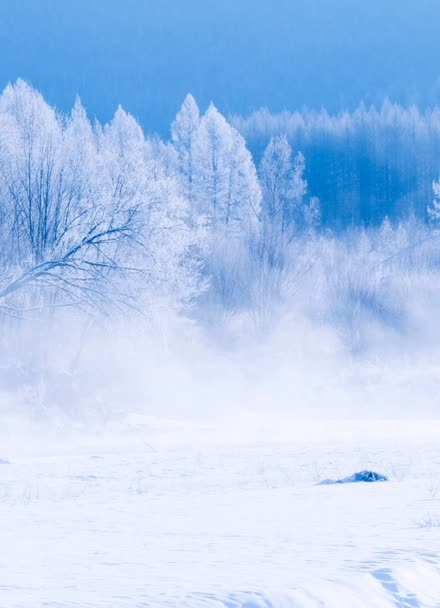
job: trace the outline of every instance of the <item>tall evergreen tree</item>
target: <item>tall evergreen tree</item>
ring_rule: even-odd
[[[195,198],[201,211],[209,217],[215,233],[233,234],[238,235],[248,233],[251,227],[258,222],[261,204],[261,191],[255,167],[250,153],[243,138],[225,119],[212,104],[201,120],[196,136],[194,157],[195,179]]]
[[[180,110],[171,126],[171,137],[178,156],[178,160],[182,183],[183,194],[191,203],[193,199],[194,165],[193,167],[194,147],[194,143],[200,123],[200,112],[194,97],[189,93],[185,99]]]

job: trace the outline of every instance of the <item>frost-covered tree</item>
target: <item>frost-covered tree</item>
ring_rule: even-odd
[[[286,221],[285,217],[293,206],[291,181],[292,177],[292,149],[285,136],[280,136],[271,139],[264,153],[261,163],[260,170],[260,174],[263,191],[263,209],[264,215],[271,224],[279,223],[282,230]]]
[[[39,93],[22,81],[7,87],[0,100],[0,130],[3,142],[0,152],[0,190],[7,210],[3,218],[3,227],[14,236],[5,243],[11,247],[3,261],[4,276],[0,288],[0,305],[20,309],[24,306],[67,305],[101,308],[110,292],[110,271],[122,269],[114,254],[116,245],[134,236],[135,208],[128,204],[116,211],[110,205],[100,182],[99,157],[95,136],[81,105],[77,102],[70,118],[65,119],[48,106]]]
[[[211,280],[210,295],[228,315],[247,300],[250,282],[249,269],[249,260],[250,248],[258,228],[261,206],[261,189],[252,157],[242,137],[211,104],[201,120],[195,137],[193,161],[194,177],[193,201],[195,210],[206,218],[211,236],[211,246],[205,269]]]
[[[314,241],[313,236],[320,222],[320,207],[318,199],[314,197],[307,200],[307,183],[304,177],[305,165],[304,156],[300,152],[293,156],[292,148],[285,136],[276,136],[271,139],[265,150],[261,161],[259,173],[262,187],[263,197],[259,238],[255,243],[253,249],[253,270],[254,308],[259,317],[266,317],[276,302],[281,300],[294,276],[301,272],[302,267],[307,268],[314,255],[307,241]]]
[[[319,224],[320,218],[319,202],[313,197],[307,204],[305,197],[307,190],[307,183],[304,178],[305,162],[304,156],[300,153],[293,157],[291,146],[285,136],[279,136],[271,139],[263,155],[260,167],[260,176],[263,193],[261,241],[262,250],[261,255],[265,255],[270,264],[283,264],[286,249],[295,237],[306,229],[313,229]]]
[[[10,263],[20,263],[29,258],[37,263],[43,260],[46,253],[55,246],[63,232],[69,215],[68,210],[71,192],[69,182],[63,170],[62,158],[64,153],[62,126],[56,113],[45,102],[42,97],[24,82],[20,81],[14,86],[7,86],[0,99],[0,130],[1,136],[0,159],[2,197],[5,210],[3,219],[13,235],[7,244],[11,247],[8,253]]]
[[[188,94],[185,99],[180,110],[171,126],[171,132],[172,142],[177,153],[180,173],[182,181],[183,195],[191,202],[193,198],[194,168],[194,143],[200,123],[200,113],[196,102],[192,95]]]
[[[251,153],[247,150],[245,141],[239,134],[211,104],[201,121],[196,137],[194,158],[195,180],[194,184],[195,196],[199,209],[210,218],[215,233],[220,232],[238,235],[247,233],[250,227],[257,222],[261,203],[261,191]]]
[[[293,233],[296,212],[300,199],[304,195],[306,186],[302,176],[304,168],[304,160],[302,155],[298,155],[295,159],[295,168],[292,161],[292,149],[285,136],[279,136],[271,139],[265,151],[261,162],[260,173],[263,190],[263,202],[264,220],[273,227],[275,231],[289,239]]]
[[[303,210],[305,228],[309,234],[314,231],[318,228],[321,222],[321,208],[319,199],[316,197],[311,197],[310,201],[304,206],[304,212]]]
[[[440,181],[432,183],[434,198],[430,204],[427,208],[427,213],[430,221],[436,224],[440,223]]]

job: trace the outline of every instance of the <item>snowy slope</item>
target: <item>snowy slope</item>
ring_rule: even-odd
[[[207,430],[202,440],[171,441],[177,426],[169,425],[160,438],[156,428],[134,423],[124,434],[65,442],[61,444],[16,446],[3,442],[5,464],[0,464],[0,514],[2,550],[0,554],[0,605],[8,608],[73,607],[131,608],[143,606],[252,607],[349,607],[440,607],[440,448],[438,423],[413,423],[413,439],[409,439],[411,423],[399,428],[384,422],[370,426],[366,436],[359,437],[360,422],[339,424],[327,423],[327,433],[301,427],[291,441],[214,441]],[[372,468],[392,477],[389,483],[318,486],[318,480],[346,475],[363,468]]]

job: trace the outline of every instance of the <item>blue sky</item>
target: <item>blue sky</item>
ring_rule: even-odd
[[[433,104],[440,101],[440,2],[434,0],[278,0],[120,0],[0,0],[0,85],[22,76],[40,89],[49,101],[63,110],[68,110],[78,92],[91,115],[107,121],[119,102],[141,121],[146,130],[166,134],[169,123],[187,91],[192,92],[204,107],[212,99],[224,113],[247,113],[264,105],[275,111],[300,108],[305,105],[317,108],[324,106],[332,111],[355,106],[362,100],[379,103],[386,96],[403,103]]]

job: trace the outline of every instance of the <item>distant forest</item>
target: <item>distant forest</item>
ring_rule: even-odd
[[[398,221],[413,215],[422,220],[427,219],[426,209],[432,199],[432,183],[440,177],[440,108],[420,112],[416,107],[405,108],[386,100],[379,109],[361,104],[355,111],[331,115],[325,110],[275,114],[263,109],[246,118],[236,117],[231,121],[245,138],[258,164],[270,138],[279,135],[286,135],[293,150],[302,152],[306,160],[305,175],[310,192],[320,199],[323,225],[336,229],[362,225],[371,226],[380,224],[387,215],[391,221]]]

